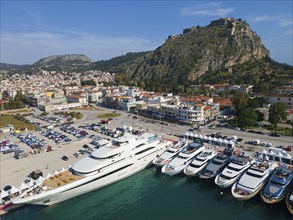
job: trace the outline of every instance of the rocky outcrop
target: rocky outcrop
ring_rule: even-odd
[[[214,71],[220,69],[232,67],[233,65],[247,62],[251,60],[259,60],[270,56],[268,49],[263,44],[260,38],[249,26],[246,22],[240,19],[228,18],[212,21],[207,27],[194,27],[184,29],[183,34],[175,37],[169,37],[164,44],[145,56],[145,58],[128,68],[126,72],[133,81],[137,81],[146,78],[156,78],[165,79],[176,78],[179,83],[185,80],[193,80],[208,72]]]

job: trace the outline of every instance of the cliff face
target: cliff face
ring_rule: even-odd
[[[250,61],[259,60],[270,56],[269,51],[263,44],[260,38],[249,26],[246,22],[240,19],[226,18],[213,21],[207,27],[195,27],[184,29],[183,34],[179,35],[170,35],[164,44],[145,56],[146,57],[128,68],[126,72],[133,81],[137,81],[146,78],[154,78],[165,79],[176,78],[180,83],[186,80],[194,80],[207,72],[210,72],[225,68],[229,68],[236,64],[240,64]]]

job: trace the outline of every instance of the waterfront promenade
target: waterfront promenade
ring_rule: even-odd
[[[49,152],[44,152],[24,158],[18,160],[13,158],[13,153],[7,154],[0,153],[0,167],[1,171],[0,178],[0,187],[1,189],[7,185],[12,185],[19,187],[21,183],[29,173],[36,169],[40,169],[45,177],[48,172],[52,174],[56,170],[60,170],[67,167],[71,164],[88,155],[80,155],[79,159],[72,155],[83,147],[84,144],[89,144],[93,140],[87,137],[80,140],[66,133],[72,140],[72,142],[64,144],[56,144],[51,140],[46,139],[53,148],[53,151]],[[173,124],[163,125],[158,121],[155,123],[145,119],[140,116],[136,119],[131,115],[125,112],[120,111],[118,112],[122,115],[114,119],[105,127],[114,129],[117,127],[130,126],[136,129],[153,132],[159,134],[165,134],[166,137],[173,139],[178,140],[177,135],[183,134],[192,127],[188,126],[182,126]],[[249,146],[243,143],[246,141],[258,139],[265,142],[269,142],[276,146],[283,145],[285,146],[292,145],[292,137],[273,137],[266,135],[262,135],[228,129],[223,128],[215,129],[209,129],[205,125],[201,130],[200,134],[204,135],[210,133],[222,132],[220,134],[230,137],[235,134],[238,138],[243,138],[241,145],[245,148]],[[97,111],[81,111],[84,115],[83,119],[75,122],[73,125],[76,129],[78,125],[82,125],[94,123],[98,123],[100,120],[96,115],[108,112],[112,112],[112,110],[98,107]],[[30,147],[20,141],[15,137],[11,136],[10,139],[16,144],[17,144],[27,152],[31,151]],[[89,134],[93,134],[110,139],[110,137],[104,135],[93,131],[86,130]],[[39,132],[33,132],[38,138],[44,138]],[[65,155],[70,159],[65,161],[60,158]],[[257,146],[254,150],[260,150],[264,147]],[[55,131],[62,132],[59,128],[54,128]],[[44,124],[46,123],[38,119],[34,119]]]

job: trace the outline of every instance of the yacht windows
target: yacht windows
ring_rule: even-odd
[[[191,162],[190,166],[196,168],[198,168],[202,166],[203,165],[196,165],[192,163]]]
[[[206,160],[206,158],[204,159],[200,158],[196,158],[197,161],[201,161],[202,162]]]
[[[133,164],[129,164],[127,165],[126,165],[113,171],[103,175],[92,180],[83,184],[77,186],[70,189],[63,191],[65,192],[79,187],[84,185],[88,184],[97,180],[113,174],[129,167],[130,166],[134,165]]]
[[[189,157],[183,157],[185,156],[178,155],[177,158],[183,159],[187,159]]]
[[[277,181],[271,180],[271,184],[272,182],[275,186],[276,185],[280,187],[285,185],[285,183],[275,182]]]
[[[169,149],[165,152],[171,153],[175,153],[175,151]]]
[[[211,162],[214,164],[217,165],[222,165],[223,163],[223,162],[215,160]]]
[[[138,148],[145,145],[144,143],[138,145],[134,148]]]
[[[240,168],[241,169],[233,167],[229,166],[226,167],[229,169],[235,171],[240,171],[242,169]]]
[[[220,177],[224,179],[229,180],[233,178],[234,177],[230,177],[223,174],[221,174]]]
[[[118,155],[122,154],[120,153],[116,153],[118,154],[114,154],[107,157],[95,157],[91,155],[89,155],[90,158],[102,160],[109,159],[111,159],[117,156]]]
[[[182,151],[182,152],[187,154],[191,153],[197,149],[198,148],[196,148],[193,146],[189,146],[185,147]]]
[[[290,159],[286,158],[282,158],[282,161],[287,164],[290,164]]]
[[[148,151],[151,149],[155,148],[153,147],[149,147],[136,153],[134,154],[137,155],[138,155]]]
[[[252,170],[263,173],[264,171],[265,170],[261,170],[257,167],[255,168],[254,166],[249,169]]]
[[[258,174],[252,173],[248,171],[246,174],[246,175],[254,177],[260,178],[263,176]]]
[[[114,147],[119,147],[123,146],[127,144],[129,144],[129,142],[127,141],[122,141],[124,142],[120,141],[114,141],[113,139],[112,144],[111,146]]]

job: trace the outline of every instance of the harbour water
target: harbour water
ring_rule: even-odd
[[[156,219],[164,220],[179,219],[226,219],[245,220],[249,219],[282,220],[292,219],[292,217],[286,209],[285,201],[272,206],[268,205],[261,201],[259,195],[249,201],[241,202],[233,198],[229,189],[225,190],[221,192],[216,186],[213,181],[203,181],[197,177],[188,178],[182,174],[175,176],[169,176],[162,174],[160,170],[152,166],[137,174],[126,179],[97,190],[49,207],[37,206],[26,206],[0,218],[4,220],[13,219],[31,220],[38,219],[48,219],[52,220],[59,219]]]

